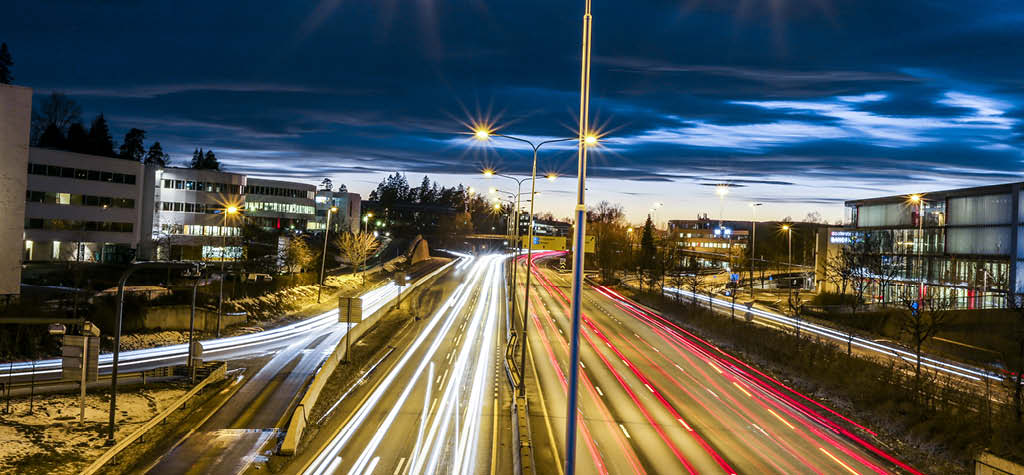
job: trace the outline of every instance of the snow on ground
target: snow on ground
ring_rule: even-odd
[[[10,413],[2,413],[7,404],[0,400],[0,473],[25,473],[70,474],[78,473],[107,450],[104,444],[107,437],[110,398],[105,395],[86,395],[85,426],[79,424],[79,396],[53,394],[36,396],[33,413],[29,414],[29,402],[27,398],[10,400]],[[146,388],[117,394],[117,437],[123,439],[186,393],[186,389],[164,388]]]
[[[152,333],[142,333],[122,335],[121,340],[121,350],[124,351],[141,349],[178,344],[188,342],[188,331],[160,331]],[[197,336],[201,336],[201,332],[197,332]]]

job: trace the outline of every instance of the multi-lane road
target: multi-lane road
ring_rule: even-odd
[[[297,457],[288,472],[365,474],[450,473],[466,474],[511,473],[508,383],[504,375],[503,351],[506,338],[507,295],[504,290],[504,255],[489,255],[466,260],[450,276],[457,281],[452,289],[446,289],[447,296],[411,331],[392,342],[396,348],[366,382],[340,400],[334,421],[328,421],[306,451]]]
[[[580,369],[578,473],[917,473],[870,442],[870,432],[787,387],[658,315],[606,288],[587,286],[584,290]],[[531,419],[537,464],[546,473],[559,473],[564,462],[566,389],[569,346],[569,276],[536,265],[531,303],[528,373]]]

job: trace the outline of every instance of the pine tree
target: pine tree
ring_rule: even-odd
[[[169,155],[163,152],[162,147],[159,141],[155,141],[151,146],[144,159],[144,163],[157,165],[161,167],[166,167],[169,160]]]
[[[6,43],[0,43],[0,84],[11,84],[13,80],[13,76],[11,72],[11,67],[14,63]]]
[[[640,245],[640,252],[641,266],[646,269],[651,267],[656,254],[656,250],[655,241],[653,233],[653,225],[650,214],[648,215],[643,228]]]
[[[142,161],[145,154],[144,142],[145,136],[145,131],[137,128],[132,128],[126,134],[123,142],[120,147],[119,152],[121,158],[134,161]]]
[[[92,123],[88,135],[89,149],[89,153],[102,156],[115,157],[117,156],[114,151],[114,146],[108,125],[102,113],[97,116]]]
[[[54,124],[50,124],[43,132],[39,138],[38,145],[39,147],[46,148],[61,149],[65,147],[66,142],[65,138],[58,127]]]
[[[89,153],[89,144],[88,133],[81,122],[74,122],[69,127],[64,148],[70,151],[80,153]]]
[[[213,151],[208,150],[205,155],[202,162],[203,164],[202,168],[210,170],[221,170],[221,164],[217,159]]]
[[[193,155],[190,164],[190,168],[195,169],[201,169],[203,164],[203,155],[202,150],[197,148],[198,149],[194,149]]]

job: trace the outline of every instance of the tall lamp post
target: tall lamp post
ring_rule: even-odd
[[[570,375],[567,391],[567,423],[566,475],[574,475],[576,466],[575,456],[577,423],[577,400],[579,361],[579,336],[581,313],[583,275],[584,269],[586,214],[585,196],[586,178],[586,160],[587,146],[596,143],[597,138],[589,133],[589,105],[591,38],[592,17],[591,12],[591,0],[586,0],[583,19],[579,126],[577,203],[575,209],[576,221],[574,231],[572,289],[571,311],[572,317],[570,358],[568,363],[570,368]]]
[[[504,138],[525,143],[531,146],[533,153],[531,179],[530,220],[528,232],[526,281],[524,305],[522,324],[523,332],[523,344],[520,357],[520,385],[519,389],[520,395],[525,395],[525,360],[529,313],[529,299],[531,280],[533,237],[535,218],[536,183],[538,154],[540,147],[546,144],[579,140],[579,138],[561,138],[542,141],[538,143],[522,138],[503,134],[494,134],[484,129],[478,129],[474,135],[478,140],[487,140],[492,136]],[[552,181],[558,177],[554,174],[548,174],[547,178]],[[521,186],[522,181],[512,178]],[[513,268],[518,267],[513,262]],[[518,220],[516,225],[518,231]]]
[[[918,233],[917,252],[919,271],[919,291],[918,300],[923,300],[925,293],[924,268],[923,252],[924,240],[923,228],[925,199],[919,194],[914,194],[909,196],[909,201],[918,206]]]
[[[327,213],[326,225],[324,239],[324,243],[322,257],[322,265],[321,265],[319,282],[317,303],[321,303],[321,297],[324,280],[325,265],[327,248],[330,226],[332,214],[337,212],[338,208],[336,206],[332,206]]]
[[[227,222],[228,216],[236,214],[240,211],[237,206],[228,206],[223,211],[221,233],[222,239],[219,292],[217,325],[216,336],[220,338],[223,309],[223,293],[224,281],[226,277],[225,272],[225,268],[227,241]]]
[[[792,248],[791,244],[792,226],[791,224],[783,224],[781,229],[787,232],[788,259],[787,268],[787,273],[790,274],[792,273]],[[789,291],[790,296],[792,296],[792,280],[790,280]]]
[[[752,299],[754,296],[754,275],[756,236],[756,208],[763,205],[763,203],[750,203],[752,212],[751,231],[750,269],[750,294]]]

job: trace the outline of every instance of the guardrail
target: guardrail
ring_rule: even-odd
[[[309,418],[310,414],[317,401],[325,383],[340,362],[347,357],[347,346],[340,342],[315,373],[310,384],[303,395],[289,420],[284,439],[278,452],[281,455],[294,455]],[[357,341],[370,328],[374,326],[381,315],[391,308],[385,303],[368,315],[364,315],[363,320],[349,328],[350,336]],[[406,293],[410,292],[421,284],[429,281],[447,271],[462,258],[457,258],[407,286]]]
[[[176,410],[185,404],[200,391],[212,382],[218,381],[226,376],[226,363],[220,362],[214,370],[198,384],[162,412],[111,448],[89,466],[82,471],[82,475],[90,475],[96,473],[119,453],[144,435],[155,426],[162,422]]]

